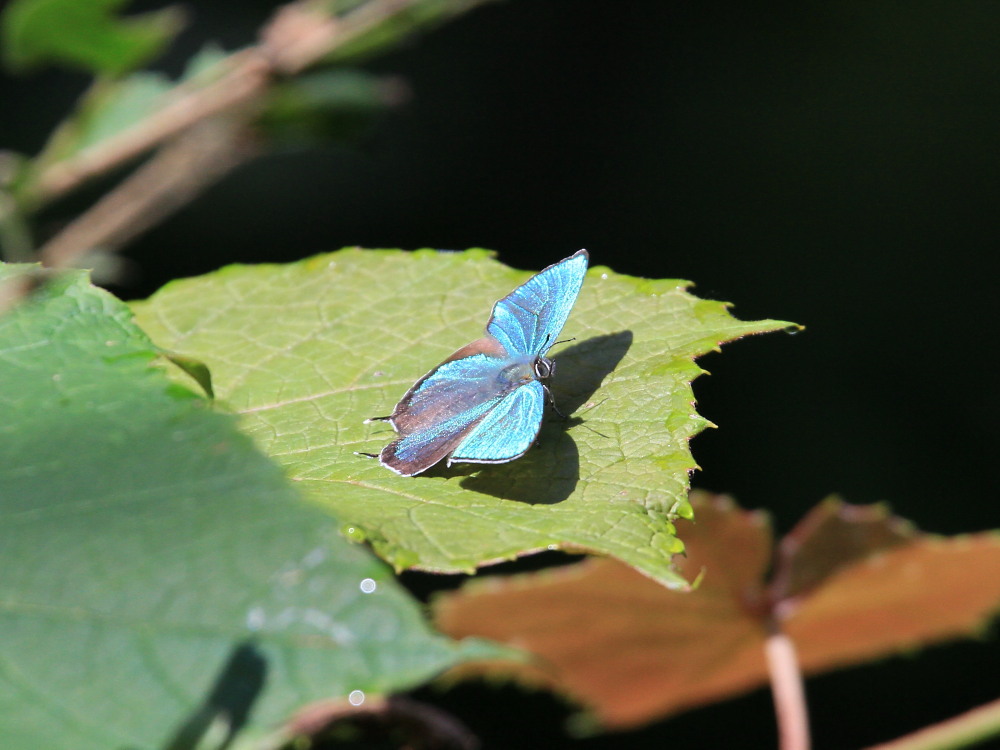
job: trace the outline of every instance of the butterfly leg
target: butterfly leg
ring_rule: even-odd
[[[543,384],[543,387],[548,400],[553,410],[558,416],[564,420],[568,418],[564,413],[560,411],[556,405],[554,398],[550,389],[547,385]]]
[[[387,421],[391,419],[391,416],[386,416],[384,417],[374,417],[364,420],[364,424],[368,424],[377,421]],[[354,455],[375,459],[379,458],[379,454],[375,454],[364,452],[354,452]]]

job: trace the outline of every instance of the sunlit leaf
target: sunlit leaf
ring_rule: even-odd
[[[574,340],[553,350],[558,372],[551,385],[555,400],[570,420],[547,419],[536,447],[517,461],[500,465],[461,465],[403,478],[354,452],[376,452],[394,436],[387,424],[364,425],[365,418],[387,414],[411,383],[458,348],[481,335],[494,302],[530,276],[495,262],[484,250],[461,253],[377,251],[351,249],[283,266],[231,266],[213,274],[170,284],[146,302],[135,305],[139,322],[161,347],[204,361],[211,368],[217,399],[242,416],[241,425],[267,454],[278,460],[311,498],[343,520],[350,537],[366,541],[397,568],[415,567],[435,571],[462,571],[539,550],[558,548],[611,555],[672,587],[686,584],[671,568],[671,557],[682,549],[671,521],[687,512],[688,474],[695,466],[687,441],[707,424],[694,410],[690,381],[702,371],[691,360],[734,338],[787,326],[777,321],[742,322],[732,317],[723,303],[699,299],[685,291],[686,281],[633,279],[592,267],[563,335]]]

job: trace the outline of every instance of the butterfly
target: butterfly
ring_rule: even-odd
[[[376,456],[382,465],[403,476],[414,476],[440,462],[504,463],[522,456],[533,444],[540,429],[546,397],[552,398],[545,383],[555,372],[555,363],[545,355],[558,337],[578,296],[588,265],[588,252],[583,250],[541,271],[494,305],[485,336],[462,347],[420,379],[405,394],[389,416],[369,419],[390,422],[398,436]]]

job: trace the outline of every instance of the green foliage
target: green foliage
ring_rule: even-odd
[[[788,325],[777,321],[740,322],[729,315],[724,304],[699,299],[685,292],[685,282],[641,280],[617,275],[604,268],[592,269],[563,334],[576,340],[555,350],[557,373],[552,385],[555,400],[570,420],[547,419],[536,447],[516,462],[494,466],[458,465],[412,478],[400,477],[354,451],[376,452],[394,436],[387,424],[364,425],[366,417],[387,414],[409,385],[453,351],[481,335],[493,302],[525,280],[528,274],[503,267],[482,250],[462,253],[371,251],[351,249],[284,266],[229,267],[217,273],[170,284],[146,302],[134,305],[138,321],[160,346],[204,362],[211,368],[217,399],[242,416],[241,425],[263,451],[282,464],[312,500],[341,519],[350,538],[367,540],[394,567],[456,572],[548,548],[609,554],[671,587],[687,585],[671,568],[671,557],[683,549],[672,520],[688,514],[688,473],[695,467],[687,441],[707,424],[694,410],[690,381],[702,371],[691,360],[728,340]]]
[[[13,0],[0,17],[4,58],[7,65],[15,70],[52,63],[64,64],[98,74],[120,75],[136,68],[158,55],[180,28],[181,17],[177,9],[171,8],[128,18],[118,18],[113,14],[128,0]]]
[[[358,70],[327,70],[301,76],[276,86],[269,96],[259,122],[271,141],[278,144],[296,146],[310,145],[315,142],[354,141],[367,131],[373,117],[403,95],[405,90],[381,77]]]
[[[370,25],[366,32],[338,47],[326,56],[326,62],[342,63],[346,61],[356,62],[362,59],[385,52],[413,38],[415,33],[433,27],[480,4],[484,0],[421,0],[407,4],[399,4],[395,12]],[[319,0],[338,15],[350,15],[357,5],[363,14],[364,2],[330,0]]]
[[[336,523],[324,511],[303,502],[281,473],[236,428],[234,417],[213,413],[204,400],[164,377],[157,349],[133,323],[126,305],[88,284],[82,272],[71,272],[50,280],[0,320],[0,576],[0,722],[5,750],[47,747],[97,748],[162,746],[174,734],[196,735],[213,721],[235,731],[245,721],[250,735],[272,727],[305,703],[358,690],[375,694],[416,685],[461,659],[498,653],[483,643],[454,643],[430,632],[417,605],[398,588],[389,569],[338,536]],[[31,267],[0,266],[0,282],[10,281]]]

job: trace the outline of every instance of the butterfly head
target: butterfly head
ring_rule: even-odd
[[[539,380],[544,381],[551,377],[555,371],[555,361],[540,355],[534,359],[533,366],[535,377]]]

